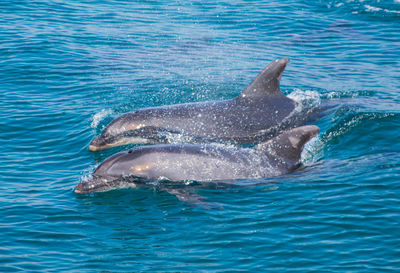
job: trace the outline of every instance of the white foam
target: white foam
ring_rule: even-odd
[[[108,109],[109,110],[103,109],[100,112],[95,114],[92,119],[91,126],[93,128],[97,128],[98,124],[107,116],[112,114],[112,111]]]

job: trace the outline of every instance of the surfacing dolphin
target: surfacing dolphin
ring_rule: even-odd
[[[201,102],[146,108],[133,111],[116,118],[105,128],[101,135],[92,140],[89,146],[89,150],[96,151],[127,144],[162,143],[169,143],[168,137],[169,133],[187,136],[189,140],[182,142],[202,143],[218,141],[246,144],[254,144],[268,140],[283,130],[304,124],[306,117],[299,114],[292,117],[296,106],[296,102],[286,97],[280,90],[280,80],[283,72],[290,58],[276,59],[266,67],[240,95],[233,99],[218,101]]]
[[[318,126],[309,125],[300,127],[287,131],[268,141],[257,145],[253,148],[240,148],[232,146],[202,144],[174,144],[143,146],[134,148],[111,156],[98,166],[89,180],[79,183],[75,189],[75,193],[85,193],[106,191],[117,188],[130,187],[136,187],[136,181],[160,180],[179,181],[196,181],[200,182],[223,181],[231,183],[238,179],[252,179],[277,176],[291,172],[300,166],[300,156],[306,142],[319,133]]]

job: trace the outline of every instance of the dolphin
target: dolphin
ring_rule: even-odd
[[[217,101],[190,103],[140,109],[125,114],[115,119],[103,130],[102,134],[94,138],[89,145],[89,151],[96,151],[127,144],[150,144],[171,143],[168,136],[176,134],[184,137],[179,139],[180,142],[191,143],[226,142],[245,144],[254,144],[266,141],[286,129],[304,124],[306,119],[304,115],[297,114],[293,117],[297,103],[283,94],[280,90],[280,80],[286,66],[289,61],[288,57],[271,62],[240,95],[232,99]]]
[[[117,188],[130,187],[135,187],[144,181],[157,181],[162,180],[183,182],[188,181],[206,182],[219,181],[231,183],[239,179],[253,179],[276,176],[292,172],[300,166],[300,156],[305,144],[319,132],[319,127],[312,125],[300,127],[284,132],[270,140],[250,148],[210,144],[173,144],[140,146],[111,156],[98,166],[89,180],[79,183],[75,189],[75,193],[85,193],[106,191]]]

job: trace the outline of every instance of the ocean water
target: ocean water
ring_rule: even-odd
[[[274,1],[178,1],[2,0],[0,6],[0,272],[239,272],[243,271],[302,272],[399,272],[400,267],[400,1],[356,0],[311,1],[307,0]],[[308,107],[330,106],[328,111],[313,123],[321,128],[319,136],[306,146],[303,158],[304,167],[290,175],[254,181],[242,181],[238,187],[190,188],[196,194],[217,205],[209,207],[181,202],[173,195],[156,189],[120,190],[88,195],[76,195],[73,188],[103,160],[126,146],[95,153],[88,151],[88,144],[114,117],[137,108],[178,103],[232,98],[239,94],[270,61],[283,57],[292,58],[281,80],[282,91]]]

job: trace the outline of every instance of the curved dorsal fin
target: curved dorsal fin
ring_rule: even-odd
[[[281,94],[280,87],[280,80],[284,70],[290,59],[288,58],[281,59],[277,59],[269,64],[253,81],[239,96],[239,98],[244,98],[248,99],[255,98],[259,98],[268,95],[277,94]]]
[[[308,125],[295,128],[291,130],[283,132],[283,133],[268,141],[260,144],[254,147],[255,149],[267,152],[272,155],[287,160],[300,161],[300,156],[305,144],[312,138],[319,133],[320,130],[319,127],[312,125]]]

